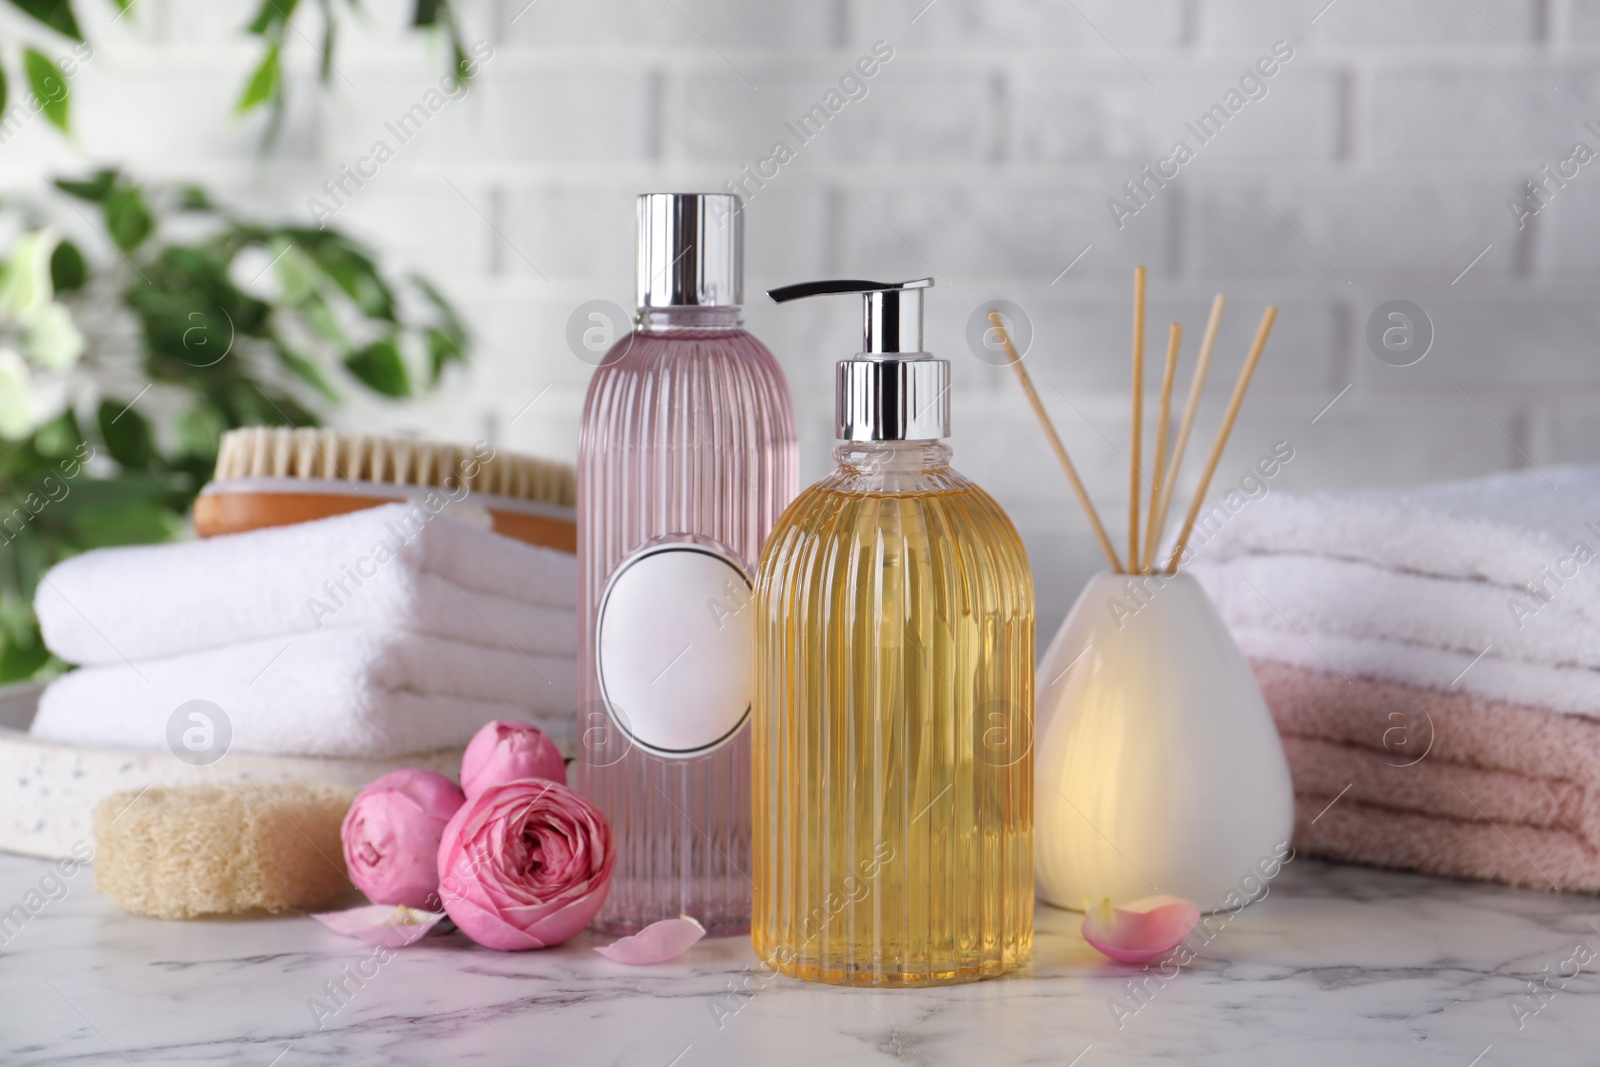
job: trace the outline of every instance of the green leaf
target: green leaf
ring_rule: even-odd
[[[398,398],[410,395],[409,379],[403,362],[393,340],[387,339],[371,344],[347,357],[343,363],[351,373],[375,391],[383,395]]]
[[[195,185],[187,185],[180,188],[177,195],[177,208],[182,211],[205,212],[214,212],[216,208],[205,189]]]
[[[454,307],[432,283],[420,275],[412,274],[409,279],[435,308],[441,321],[438,325],[428,327],[425,332],[429,352],[431,383],[436,385],[446,367],[451,363],[466,363],[470,339],[463,322]]]
[[[247,32],[259,36],[266,36],[287,24],[297,6],[298,0],[264,0],[253,19],[247,28]]]
[[[410,282],[419,289],[438,312],[442,320],[442,328],[465,349],[468,337],[466,328],[456,309],[437,287],[422,275],[413,273],[409,277]]]
[[[50,660],[50,654],[41,641],[25,643],[7,637],[0,645],[0,685],[32,677]]]
[[[347,341],[332,310],[321,295],[313,292],[305,296],[299,305],[299,309],[307,325],[322,339],[341,346],[345,345]]]
[[[71,0],[11,0],[13,5],[45,25],[70,38],[80,41],[85,40],[73,13]]]
[[[392,292],[380,275],[374,262],[350,242],[336,233],[325,233],[309,250],[318,264],[344,293],[349,296],[363,314],[393,323],[397,321]]]
[[[81,181],[58,179],[54,181],[55,186],[64,193],[91,202],[99,203],[108,195],[117,182],[118,170],[114,168],[107,168],[96,171],[91,178]]]
[[[276,42],[268,47],[260,63],[247,83],[244,91],[236,107],[236,114],[243,114],[276,97],[280,88],[280,75],[279,62],[280,48]]]
[[[338,23],[328,0],[322,0],[324,29],[321,52],[320,80],[325,84],[330,83],[334,71],[333,58],[336,45]]]
[[[0,115],[3,115],[6,107],[8,96],[8,85],[3,67],[0,67]]]
[[[329,383],[313,361],[289,348],[285,343],[274,339],[274,349],[281,362],[300,379],[310,385],[328,402],[337,404],[341,398]]]
[[[200,457],[207,466],[214,465],[219,446],[220,436],[229,428],[219,411],[207,403],[201,402],[185,410],[177,419],[177,436],[179,449],[185,454]]]
[[[113,459],[126,470],[139,470],[150,464],[156,456],[153,438],[148,423],[132,405],[114,399],[105,399],[100,405],[97,415],[101,435]]]
[[[0,442],[25,438],[33,431],[35,418],[32,379],[27,364],[18,353],[10,350],[0,351]]]
[[[51,256],[50,267],[53,290],[58,295],[71,292],[81,287],[86,281],[88,272],[86,263],[80,251],[72,242],[63,240],[57,246]]]
[[[9,544],[12,567],[8,568],[15,576],[14,583],[8,580],[7,585],[21,593],[25,600],[23,604],[5,603],[6,628],[11,634],[26,633],[27,625],[31,620],[31,600],[39,579],[53,561],[39,529],[46,520],[56,520],[58,510],[71,500],[70,495],[65,501],[46,506],[33,521],[17,532]]]
[[[452,363],[464,363],[466,358],[465,350],[458,340],[437,327],[427,327],[426,334],[429,355],[430,377],[430,384],[437,385],[445,368]]]
[[[77,452],[84,441],[74,413],[70,409],[41,427],[36,433],[33,439],[34,448],[41,457],[52,462]]]
[[[57,372],[67,372],[77,361],[85,347],[84,338],[77,328],[69,311],[64,305],[53,302],[36,311],[22,333],[22,350],[36,366]]]
[[[130,182],[121,179],[107,194],[102,202],[108,230],[118,245],[126,251],[131,251],[143,242],[154,229],[154,220],[141,189]]]
[[[61,130],[66,131],[69,125],[69,91],[66,79],[55,63],[42,53],[32,48],[25,48],[24,53],[24,67],[31,87],[47,119]]]
[[[103,203],[107,225],[113,239],[120,248],[127,252],[137,248],[152,232],[154,224],[141,192],[136,186],[126,183],[120,183],[105,196]]]
[[[37,230],[24,233],[13,241],[0,275],[0,315],[8,320],[25,318],[47,307],[51,299],[48,264],[54,238],[46,231]]]
[[[421,27],[437,25],[440,17],[441,9],[445,9],[445,14],[448,19],[448,3],[444,0],[416,0],[413,14],[412,25],[416,27]]]

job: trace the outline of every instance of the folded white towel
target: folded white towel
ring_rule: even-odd
[[[1409,489],[1271,495],[1208,529],[1202,520],[1200,546],[1189,570],[1206,586],[1247,655],[1425,688],[1463,690],[1499,699],[1600,716],[1600,467],[1553,467]]]
[[[1360,678],[1446,692],[1468,692],[1496,700],[1600,718],[1600,671],[1584,668],[1550,666],[1522,661],[1448,651],[1391,640],[1355,638],[1323,632],[1241,626],[1229,622],[1230,631],[1248,659],[1279,661],[1318,672],[1342,674],[1347,680]]]
[[[1600,668],[1600,622],[1588,600],[1555,592],[1549,603],[1541,603],[1519,589],[1485,580],[1444,579],[1357,562],[1290,553],[1240,557],[1218,564],[1195,564],[1194,572],[1231,626],[1316,632],[1358,639],[1386,639],[1474,656],[1492,646],[1491,655],[1541,664]]]
[[[273,754],[386,758],[463,744],[486,722],[499,718],[549,722],[563,731],[575,708],[575,660],[571,657],[533,656],[401,631],[347,628],[247,643],[125,665],[81,668],[54,680],[42,695],[31,733],[44,739],[86,745],[158,749],[168,746],[168,722],[181,704],[198,699],[214,703],[229,720],[233,750]]]
[[[273,637],[354,627],[385,626],[529,654],[576,655],[576,563],[573,556],[503,537],[415,504],[392,504],[323,520],[189,542],[96,550],[65,561],[46,572],[34,602],[46,645],[62,659],[79,664],[122,664]]]
[[[1245,505],[1237,515],[1224,519],[1203,513],[1193,540],[1196,561],[1220,562],[1246,555],[1293,553],[1351,560],[1438,577],[1486,580],[1514,589],[1550,578],[1545,569],[1558,567],[1580,541],[1600,553],[1600,466],[1555,466],[1411,488],[1293,494],[1279,492]],[[1600,566],[1579,565],[1575,578],[1557,595],[1585,600],[1588,613],[1600,618]]]

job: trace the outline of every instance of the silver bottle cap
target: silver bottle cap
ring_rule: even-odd
[[[779,303],[812,295],[851,293],[863,296],[863,350],[856,358],[838,361],[836,372],[836,437],[848,441],[924,440],[947,437],[950,431],[949,363],[922,351],[922,290],[933,286],[932,278],[889,284],[854,279],[802,283],[768,292]]]
[[[742,304],[743,215],[740,197],[724,193],[646,193],[637,197],[638,239],[636,266],[637,307],[650,308],[677,306],[736,306]]]

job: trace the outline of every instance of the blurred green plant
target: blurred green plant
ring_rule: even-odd
[[[84,179],[56,181],[60,194],[98,214],[106,245],[98,263],[34,217],[0,267],[0,683],[56,670],[39,634],[30,603],[40,576],[55,562],[94,547],[166,540],[181,532],[195,495],[214,470],[218,441],[224,430],[243,425],[313,425],[353,392],[400,399],[436,385],[449,367],[468,359],[468,332],[450,303],[422,277],[391,281],[363,248],[336,230],[260,224],[219,208],[198,186],[144,188],[116,170],[101,170]]]
[[[10,100],[9,85],[13,73],[0,62],[0,119],[8,119],[1,141],[8,139],[23,107],[31,114],[41,113],[64,133],[70,129],[70,80],[78,64],[94,56],[76,15],[76,0],[9,0],[10,4],[50,31],[77,44],[71,53],[52,59],[43,49],[49,45],[37,40],[21,49],[22,73],[30,94],[17,101]],[[235,109],[240,115],[267,105],[271,113],[263,142],[271,144],[281,126],[285,102],[281,62],[291,27],[320,54],[320,81],[326,85],[335,71],[334,58],[342,17],[361,13],[359,0],[335,0],[315,0],[323,19],[320,45],[292,24],[301,0],[263,0],[244,31],[263,40],[263,54],[246,79]],[[414,0],[410,25],[418,30],[439,32],[445,39],[450,53],[449,75],[454,85],[468,81],[471,75],[459,26],[450,0]],[[129,12],[137,0],[105,0],[118,11],[118,19]]]
[[[286,36],[300,3],[296,0],[263,0],[246,30],[266,42],[262,58],[247,79],[236,106],[237,113],[243,114],[265,105],[270,106],[271,117],[264,137],[270,145],[281,125],[285,104],[281,63],[286,44]],[[449,75],[453,87],[470,80],[469,66],[463,40],[449,0],[415,0],[411,21],[413,29],[441,31],[446,38],[451,56]],[[321,58],[320,79],[324,85],[329,84],[336,69],[334,61],[341,15],[337,14],[338,0],[316,0],[322,13],[322,33],[320,46],[313,45]],[[359,12],[359,0],[343,0],[351,12]]]

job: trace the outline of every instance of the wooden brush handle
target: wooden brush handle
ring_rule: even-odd
[[[317,520],[391,503],[404,502],[404,497],[383,498],[374,496],[321,493],[223,492],[200,495],[195,502],[193,520],[198,536],[210,537]],[[531,544],[576,553],[576,530],[574,521],[492,508],[489,512],[495,532]]]

